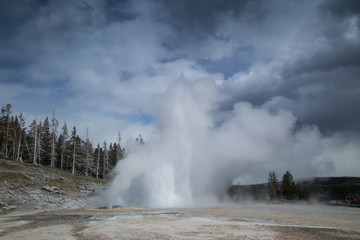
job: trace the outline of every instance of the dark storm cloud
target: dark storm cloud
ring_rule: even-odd
[[[359,15],[360,13],[360,2],[355,0],[346,1],[334,0],[324,0],[318,5],[319,9],[329,16],[330,17],[346,18],[351,15]]]
[[[258,106],[262,106],[276,111],[286,109],[294,113],[302,123],[317,125],[324,132],[349,131],[360,131],[360,113],[355,103],[360,102],[360,31],[359,4],[355,1],[321,1],[320,3],[308,6],[303,16],[291,16],[287,8],[282,9],[285,14],[282,18],[299,19],[293,25],[285,27],[283,34],[277,39],[279,45],[271,45],[272,47],[281,46],[283,53],[280,57],[275,55],[263,65],[251,68],[241,76],[236,75],[222,87],[228,96],[227,101],[224,102],[223,109],[231,109],[234,102],[243,101],[249,101]],[[296,39],[286,42],[282,42],[290,32],[295,32]],[[270,22],[276,18],[274,11],[270,11],[267,17]],[[259,37],[265,45],[268,39],[260,33]],[[266,26],[276,32],[277,26]],[[310,16],[304,15],[310,11]]]
[[[324,44],[319,48],[315,48],[304,57],[298,59],[284,71],[284,77],[288,84],[284,85],[283,90],[296,89],[299,95],[294,99],[305,105],[309,114],[302,117],[304,121],[316,124],[324,131],[360,131],[360,112],[354,103],[360,102],[360,37],[359,33],[360,27],[359,17],[360,11],[360,4],[356,1],[324,1],[319,6],[319,22],[324,23],[317,27],[322,34]],[[300,89],[312,89],[305,93]]]
[[[248,101],[260,107],[268,107],[275,111],[286,109],[292,111],[304,123],[315,124],[325,131],[360,130],[359,123],[360,114],[352,102],[359,102],[360,34],[359,1],[260,1],[214,0],[206,1],[176,0],[132,1],[125,0],[89,1],[51,1],[29,0],[19,1],[0,0],[0,31],[6,33],[0,39],[0,76],[3,83],[23,84],[27,86],[49,86],[60,83],[69,88],[69,92],[88,91],[91,85],[96,92],[100,83],[109,87],[106,91],[113,91],[113,85],[121,81],[132,89],[144,88],[145,77],[159,82],[160,87],[153,85],[154,89],[164,89],[166,85],[159,80],[162,73],[177,75],[185,68],[185,75],[199,71],[190,77],[203,77],[205,73],[222,75],[225,81],[218,87],[226,97],[219,111],[227,111],[240,101]]]
[[[244,10],[247,4],[247,1],[238,1],[234,0],[226,1],[217,0],[207,1],[193,1],[189,0],[181,1],[168,1],[164,0],[162,3],[166,17],[170,18],[172,23],[181,31],[186,32],[190,34],[213,34],[219,24],[226,20],[228,18],[239,17]]]
[[[131,2],[128,0],[106,0],[106,20],[108,23],[113,22],[121,22],[134,20],[138,15],[135,13],[131,11]]]
[[[155,1],[158,5],[157,10],[153,13],[153,17],[159,21],[168,24],[173,29],[173,34],[169,35],[164,41],[164,46],[169,50],[179,50],[184,55],[191,58],[206,59],[218,59],[231,54],[229,53],[216,54],[210,57],[210,51],[217,52],[218,45],[227,44],[233,40],[231,35],[224,31],[224,25],[230,21],[237,21],[244,25],[250,25],[257,24],[265,20],[267,15],[267,6],[266,1],[240,1],[234,0],[224,1],[220,0],[200,1],[182,0],[184,1]],[[212,44],[217,45],[208,49],[204,49]],[[237,49],[231,49],[235,54]]]

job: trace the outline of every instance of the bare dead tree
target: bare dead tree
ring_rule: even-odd
[[[37,162],[37,158],[36,160],[37,154],[37,120],[35,117],[35,120],[33,122],[35,128],[34,131],[34,143],[33,158],[33,164],[36,164]]]
[[[99,169],[100,155],[100,146],[98,143],[97,150],[97,154],[96,169],[96,177],[98,180],[99,176]]]
[[[89,127],[87,127],[86,130],[86,136],[85,149],[86,153],[85,162],[85,175],[88,176],[89,164],[89,144],[90,146],[88,134],[89,130]]]
[[[66,140],[68,137],[68,132],[66,122],[65,122],[62,128],[62,141],[61,148],[60,165],[60,169],[63,169],[64,157],[64,153]]]
[[[19,118],[19,130],[18,128],[19,134],[19,139],[17,153],[16,157],[16,161],[22,161],[20,157],[20,152],[22,141],[22,135],[25,124],[25,119],[23,117],[22,113],[20,113]],[[27,139],[24,136],[25,140]]]
[[[56,118],[55,117],[55,110],[53,110],[52,118],[51,123],[52,133],[51,131],[52,136],[51,141],[51,167],[55,167],[55,145],[56,141],[57,133],[58,126],[59,124]]]
[[[105,140],[104,143],[104,149],[103,164],[103,179],[105,179],[106,173],[108,162],[108,157],[107,148],[107,144]]]

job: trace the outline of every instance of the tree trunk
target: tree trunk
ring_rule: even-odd
[[[75,157],[76,151],[75,150],[76,146],[74,143],[73,155],[73,159],[72,170],[72,174],[75,174]]]
[[[24,137],[25,145],[26,145],[29,157],[30,160],[31,158],[31,153],[29,149],[29,147],[27,143],[26,137]]]
[[[51,146],[51,167],[54,168],[55,164],[55,134],[53,131],[53,134]]]
[[[86,141],[85,145],[86,157],[85,162],[86,160],[85,165],[85,175],[88,176],[89,160],[89,141],[88,134],[89,128],[87,128],[86,131]]]
[[[38,132],[38,163],[41,164],[41,124]]]
[[[7,114],[6,123],[6,137],[5,152],[5,156],[8,157],[8,146],[9,130],[9,113]]]
[[[100,155],[100,148],[98,145],[98,152],[96,166],[96,177],[98,180],[99,176],[98,178],[99,173],[99,169]]]
[[[37,150],[36,152],[37,148],[36,149],[37,141],[37,124],[35,120],[35,126],[36,124],[35,128],[34,137],[34,144],[33,159],[33,164],[34,164],[38,163],[36,162]]]
[[[20,155],[21,141],[22,135],[20,130],[19,137],[19,141],[18,145],[17,154],[16,161],[19,161]]]
[[[63,165],[64,155],[65,142],[65,138],[63,136],[63,140],[61,150],[61,156],[60,169],[63,169]]]
[[[104,144],[104,150],[103,165],[103,179],[105,179],[106,173],[107,157],[108,159],[107,154],[107,145],[105,141]]]

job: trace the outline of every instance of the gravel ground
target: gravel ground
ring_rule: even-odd
[[[53,211],[48,211],[37,213],[4,215],[0,217],[0,239],[310,239],[360,239],[360,208],[353,208],[313,205],[285,204],[238,204],[229,206],[199,208],[165,209],[132,208],[98,209],[84,208],[71,210]]]

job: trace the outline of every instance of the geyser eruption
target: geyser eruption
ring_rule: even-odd
[[[340,135],[332,138],[323,138],[315,126],[304,126],[295,130],[296,118],[289,112],[284,111],[274,114],[263,108],[255,108],[249,103],[241,102],[234,105],[233,110],[221,115],[217,115],[216,107],[219,97],[215,84],[210,80],[200,80],[193,82],[188,82],[181,80],[171,85],[166,92],[158,96],[156,100],[156,117],[159,133],[156,138],[134,147],[129,150],[126,158],[118,163],[115,169],[114,178],[106,194],[107,205],[110,209],[114,205],[122,205],[158,207],[176,207],[202,204],[206,201],[220,199],[224,196],[228,185],[237,177],[242,181],[246,180],[266,182],[267,173],[273,169],[283,173],[287,170],[294,171],[297,178],[309,177],[333,174],[336,167],[336,161],[340,154],[332,156],[333,148],[342,153],[342,161],[350,165],[357,164],[355,156],[359,155],[358,144],[348,145]]]
[[[178,81],[168,89],[168,91],[156,99],[157,109],[157,121],[160,134],[157,138],[141,146],[137,146],[131,150],[125,160],[120,162],[116,167],[116,176],[110,188],[109,207],[119,198],[121,204],[143,205],[155,207],[170,207],[190,204],[193,200],[193,191],[195,190],[193,184],[194,178],[192,169],[197,161],[201,161],[197,153],[199,147],[203,145],[207,138],[208,129],[212,128],[212,121],[208,113],[212,106],[212,100],[215,96],[215,85],[210,81],[200,81],[191,84],[183,81]],[[203,174],[200,171],[196,174]]]

